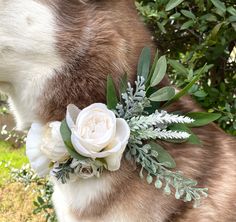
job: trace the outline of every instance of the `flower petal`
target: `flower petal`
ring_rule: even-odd
[[[106,156],[107,169],[110,171],[115,171],[119,170],[121,164],[122,154],[124,153],[120,152],[122,153],[118,153],[108,156],[107,158]]]
[[[127,145],[128,139],[129,141],[130,133],[130,129],[128,124],[124,119],[120,118],[118,118],[116,124],[117,122],[116,129],[116,137],[121,141],[122,145],[125,144]]]
[[[84,147],[80,142],[78,139],[78,138],[75,131],[73,130],[72,129],[71,141],[75,150],[80,154],[83,156],[87,157],[91,157],[91,153],[85,148]]]
[[[49,166],[51,161],[46,157],[43,155],[41,156],[35,160],[36,161],[31,162],[31,166],[33,170],[37,173],[39,177],[43,177],[47,175],[50,171],[50,170]]]
[[[75,126],[76,120],[81,110],[76,106],[72,104],[69,104],[67,107],[66,117],[66,121],[68,125],[68,126],[70,129]]]
[[[49,167],[50,161],[42,152],[40,149],[40,148],[42,141],[43,131],[43,127],[42,125],[38,123],[34,123],[31,127],[27,136],[26,143],[26,153],[29,159],[31,166],[36,172],[40,177],[42,177],[46,175],[50,171]]]
[[[106,157],[106,159],[108,170],[113,171],[119,170],[123,153],[124,152],[128,142],[130,135],[130,129],[127,123],[124,119],[117,119],[117,125],[116,130],[117,128],[116,135],[116,139],[120,141],[120,150],[116,153],[113,154]],[[112,151],[114,149],[113,147]]]

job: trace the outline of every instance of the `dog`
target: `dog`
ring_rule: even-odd
[[[89,0],[85,1],[73,0],[0,0],[0,90],[9,96],[9,105],[15,117],[18,129],[28,129],[33,122],[45,123],[64,119],[67,105],[71,103],[83,108],[95,102],[105,102],[105,88],[107,75],[111,74],[117,85],[121,77],[125,72],[129,74],[129,80],[134,81],[136,74],[136,67],[141,50],[145,46],[149,46],[155,52],[151,34],[137,15],[133,0]],[[103,174],[101,178],[93,178],[85,180],[80,179],[63,185],[54,178],[54,188],[53,201],[59,222],[164,222],[168,221],[179,222],[231,222],[236,221],[235,201],[236,195],[236,141],[213,124],[193,130],[203,142],[202,147],[188,144],[164,144],[176,161],[178,170],[185,172],[187,176],[199,181],[199,186],[209,187],[209,197],[203,201],[201,207],[194,209],[191,204],[185,203],[163,193],[139,178],[138,169],[133,169],[126,160],[122,160],[122,165],[119,171]],[[169,110],[180,110],[184,112],[201,110],[190,97],[185,97],[171,106]],[[162,84],[168,84],[167,78]]]

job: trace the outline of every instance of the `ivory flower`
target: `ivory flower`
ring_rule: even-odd
[[[26,141],[26,153],[30,161],[31,166],[36,172],[40,177],[46,176],[50,172],[50,168],[49,166],[51,162],[56,162],[56,161],[60,162],[66,160],[69,155],[66,149],[63,141],[60,134],[60,128],[61,122],[52,122],[44,126],[38,123],[33,123],[30,130],[29,129],[28,135]]]
[[[86,108],[81,111],[74,105],[69,105],[67,109],[67,113],[66,118],[67,123],[72,132],[71,140],[73,145],[75,149],[80,155],[94,159],[98,158],[102,158],[106,161],[108,170],[115,171],[119,169],[122,156],[129,139],[130,133],[130,129],[126,121],[123,119],[116,118],[114,113],[108,109],[106,105],[99,103],[95,103]]]

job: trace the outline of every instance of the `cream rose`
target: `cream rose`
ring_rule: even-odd
[[[96,103],[89,106],[81,111],[77,107],[73,105],[69,105],[67,109],[67,113],[66,118],[67,123],[72,132],[71,140],[74,147],[77,152],[83,156],[88,157],[93,159],[100,158],[104,158],[107,164],[107,168],[111,171],[115,171],[119,169],[122,156],[129,139],[130,133],[130,129],[126,121],[123,119],[116,118],[114,113],[108,109],[106,105],[100,103]]]
[[[61,122],[52,122],[44,126],[38,123],[33,123],[27,137],[26,142],[26,153],[30,161],[31,166],[37,173],[41,177],[45,176],[51,171],[49,166],[51,162],[60,162],[66,160],[69,156],[69,155],[60,134],[60,128]]]

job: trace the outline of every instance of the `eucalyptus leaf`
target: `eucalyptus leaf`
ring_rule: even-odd
[[[167,86],[168,87],[164,87],[152,94],[149,98],[152,102],[153,101],[158,102],[167,101],[171,99],[175,96],[175,89],[173,87]]]
[[[174,160],[168,152],[160,145],[154,142],[150,142],[151,149],[152,149],[158,152],[158,154],[157,158],[158,162],[163,163],[163,165],[169,168],[175,168],[176,166],[176,164]]]
[[[195,120],[193,123],[188,124],[189,127],[198,127],[206,125],[220,118],[221,116],[222,115],[218,113],[214,113],[198,112],[194,112],[192,113],[188,113],[187,116]]]
[[[71,131],[68,126],[66,120],[63,120],[61,124],[60,131],[62,138],[64,142],[65,146],[67,149],[70,155],[74,158],[78,160],[82,160],[86,159],[86,158],[77,153],[74,148],[72,143],[71,142]]]
[[[151,60],[151,49],[149,47],[145,47],[142,51],[140,57],[139,56],[138,68],[137,72],[138,76],[143,76],[145,80],[147,80],[150,68]]]
[[[185,0],[170,0],[166,6],[165,10],[168,11],[169,11],[174,8],[176,7],[184,1]]]
[[[166,58],[165,56],[161,56],[159,60],[157,61],[156,66],[153,73],[150,86],[153,87],[160,83],[164,77],[166,73],[167,67],[167,63]]]
[[[111,76],[112,75],[108,75],[107,80],[107,105],[108,109],[115,109],[117,105],[118,101],[118,99],[116,93],[115,85]]]

